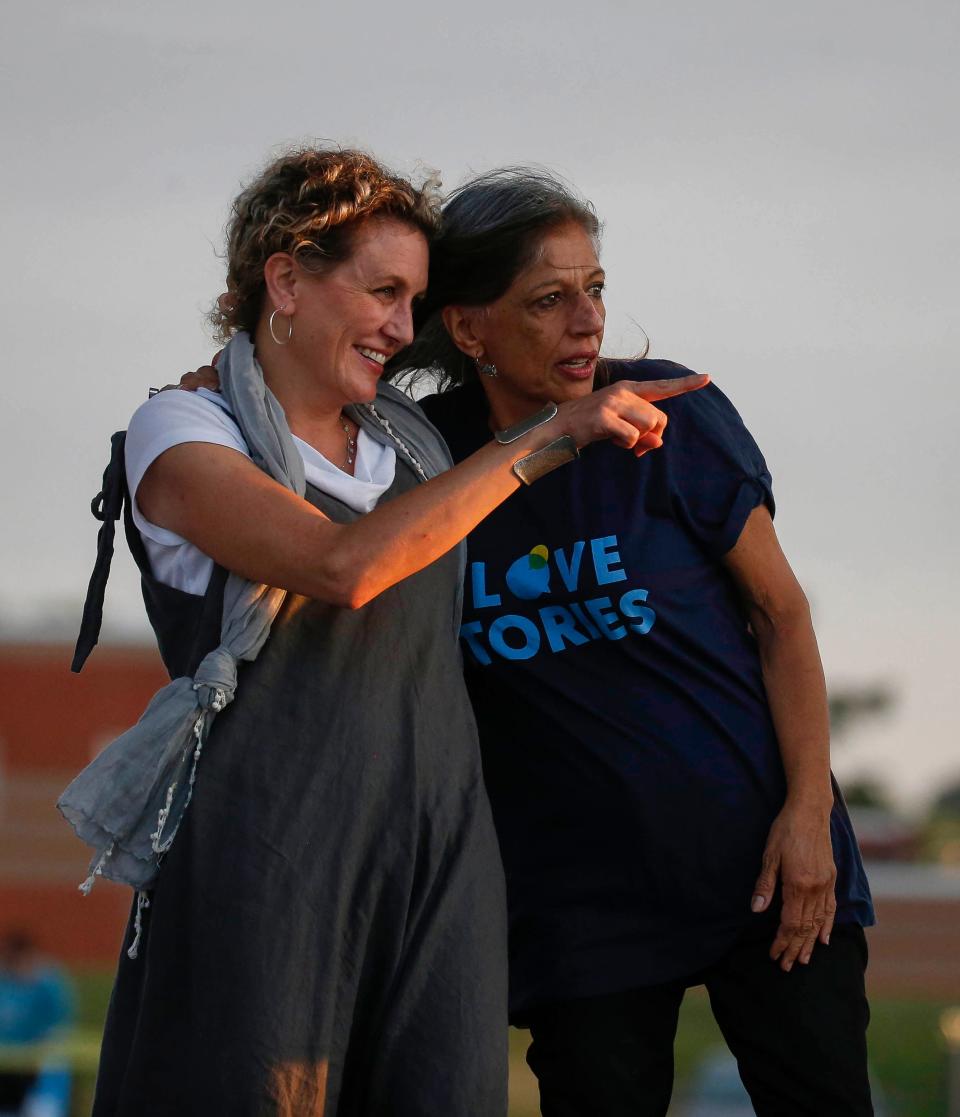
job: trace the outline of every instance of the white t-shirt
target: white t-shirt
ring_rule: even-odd
[[[137,409],[130,421],[125,442],[125,462],[134,520],[144,543],[154,576],[164,584],[195,594],[204,594],[213,570],[213,560],[184,538],[143,518],[136,501],[137,488],[148,467],[166,450],[183,443],[202,442],[225,446],[251,457],[241,433],[219,393],[201,389],[196,392],[175,390],[160,392]],[[359,430],[353,476],[336,467],[317,450],[294,435],[293,439],[303,459],[307,481],[318,489],[340,500],[357,512],[369,512],[394,481],[396,452]]]

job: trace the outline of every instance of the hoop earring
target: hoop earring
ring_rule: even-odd
[[[284,316],[288,326],[288,332],[285,340],[281,340],[276,334],[274,324],[276,316],[286,308],[284,303],[273,311],[270,317],[268,327],[272,338],[277,345],[282,347],[288,344],[292,338],[293,330],[292,316]]]
[[[483,362],[480,356],[476,356],[474,360],[478,373],[489,378],[495,378],[499,375],[495,364]]]

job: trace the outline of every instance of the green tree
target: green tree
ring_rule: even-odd
[[[896,704],[896,694],[892,687],[885,683],[872,683],[867,685],[842,687],[830,690],[828,698],[831,729],[834,737],[840,737],[858,722],[866,718],[887,714]]]

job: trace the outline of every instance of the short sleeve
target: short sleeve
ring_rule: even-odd
[[[205,593],[213,568],[213,560],[181,536],[143,518],[136,500],[137,489],[148,467],[167,449],[187,442],[201,442],[224,446],[249,456],[239,428],[217,394],[202,389],[196,393],[174,390],[159,393],[142,405],[134,414],[129,425],[125,442],[125,462],[133,521],[142,538],[154,576],[162,583],[192,594]]]
[[[659,498],[669,504],[670,512],[713,558],[724,556],[736,543],[751,512],[762,503],[773,516],[775,509],[771,476],[761,451],[731,401],[712,382],[706,388],[657,403],[669,416],[662,449],[653,454],[653,468],[658,477]],[[622,378],[647,379],[672,378],[688,374],[690,370],[667,361],[637,361]]]
[[[145,472],[159,455],[176,445],[191,442],[203,442],[226,446],[249,456],[238,425],[214,393],[202,389],[197,392],[175,390],[160,392],[140,406],[132,417],[128,428],[125,446],[126,471],[129,490],[133,496]]]

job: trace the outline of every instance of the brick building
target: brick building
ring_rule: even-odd
[[[71,963],[88,966],[114,963],[130,900],[130,890],[101,880],[86,898],[77,887],[87,874],[89,852],[55,808],[56,798],[73,776],[107,743],[137,720],[154,691],[167,680],[156,650],[138,646],[96,648],[80,676],[68,671],[72,649],[64,645],[0,644],[0,928],[21,927],[30,930],[47,953]]]

